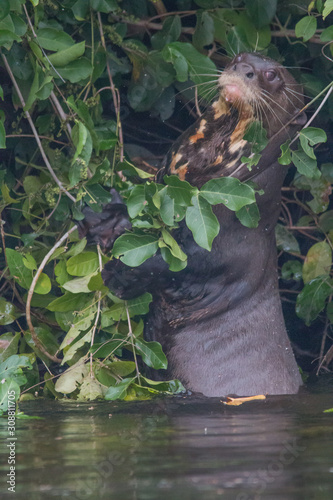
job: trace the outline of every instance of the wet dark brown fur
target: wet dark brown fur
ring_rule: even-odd
[[[301,89],[286,69],[276,62],[256,54],[245,53],[236,56],[219,78],[219,97],[197,122],[178,139],[168,155],[157,178],[161,182],[164,174],[175,174],[199,187],[212,178],[232,175],[242,180],[252,179],[265,193],[257,198],[261,218],[257,229],[248,229],[239,222],[234,213],[221,205],[215,207],[214,211],[221,225],[220,233],[214,240],[212,251],[208,252],[197,245],[184,223],[173,233],[188,257],[188,267],[179,273],[171,272],[159,253],[137,268],[130,268],[115,259],[107,264],[103,273],[104,282],[121,298],[131,298],[148,291],[153,294],[153,300],[145,327],[145,339],[160,342],[168,359],[168,371],[155,373],[157,379],[179,378],[188,389],[211,396],[297,393],[301,380],[285,329],[278,289],[277,262],[274,229],[280,212],[280,191],[287,169],[278,164],[279,146],[300,127],[305,117],[299,112],[302,107]],[[263,152],[260,163],[250,171],[241,161],[241,157],[250,153],[250,146],[242,137],[250,122],[261,118],[271,140]],[[89,225],[97,242],[99,233],[105,247],[121,232],[120,223],[125,227],[124,217],[117,202],[115,208],[109,205],[105,219],[96,231],[97,224],[89,223],[82,234],[90,234]],[[109,219],[109,229],[103,230],[104,221]]]

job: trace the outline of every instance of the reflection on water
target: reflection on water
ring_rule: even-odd
[[[332,383],[322,393],[305,392],[299,396],[273,397],[264,402],[254,402],[238,407],[227,407],[218,400],[191,396],[170,398],[138,403],[106,402],[81,404],[50,401],[30,402],[20,406],[24,413],[42,416],[42,420],[17,420],[17,461],[16,494],[7,492],[6,477],[8,470],[5,442],[7,437],[6,420],[0,421],[1,451],[1,498],[39,499],[46,498],[137,500],[194,500],[198,499],[211,500],[221,498],[229,500],[333,500],[333,414],[322,411],[333,406]]]

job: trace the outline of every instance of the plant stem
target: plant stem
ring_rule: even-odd
[[[31,302],[34,290],[37,283],[38,279],[42,272],[46,264],[55,251],[63,242],[78,226],[75,225],[61,237],[59,241],[54,245],[44,258],[41,263],[34,277],[28,292],[26,307],[26,318],[31,335],[32,339],[39,350],[50,359],[55,362],[61,363],[61,359],[56,356],[49,353],[40,342],[32,324],[31,317]]]
[[[41,154],[44,160],[46,166],[49,171],[51,176],[62,191],[75,203],[76,200],[66,189],[56,175],[48,159],[39,137],[39,136],[29,112],[27,110],[23,112],[29,123],[36,141]],[[12,72],[6,57],[1,51],[1,55],[8,73],[14,86],[20,100],[23,109],[24,111],[25,106],[25,102],[22,94],[14,76]]]

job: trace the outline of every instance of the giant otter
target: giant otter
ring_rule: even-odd
[[[258,54],[241,53],[233,59],[219,78],[219,97],[195,124],[182,134],[171,149],[158,176],[161,183],[164,173],[175,174],[200,188],[210,178],[233,175],[241,180],[252,179],[264,192],[257,200],[261,218],[257,229],[244,228],[233,212],[221,204],[213,208],[221,227],[210,252],[196,245],[189,230],[184,223],[173,233],[188,257],[188,266],[181,272],[171,272],[159,253],[136,268],[130,268],[118,260],[112,259],[106,266],[102,274],[104,282],[122,299],[132,298],[148,291],[153,294],[153,301],[145,325],[145,339],[160,342],[168,360],[168,370],[154,373],[156,379],[179,378],[188,390],[200,392],[207,396],[271,394],[289,394],[298,392],[301,379],[286,332],[278,290],[277,261],[274,229],[280,212],[280,190],[287,170],[277,162],[281,144],[298,130],[304,122],[302,90],[287,70],[275,61]],[[103,212],[103,221],[96,216],[80,230],[107,248],[129,225],[120,201],[117,197]],[[241,163],[241,157],[250,153],[250,145],[243,137],[249,123],[256,119],[261,120],[270,140],[258,164],[250,170]]]

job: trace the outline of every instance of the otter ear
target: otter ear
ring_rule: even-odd
[[[292,125],[304,126],[305,125],[307,121],[307,117],[305,112],[300,113],[300,109],[295,116],[291,124]]]

